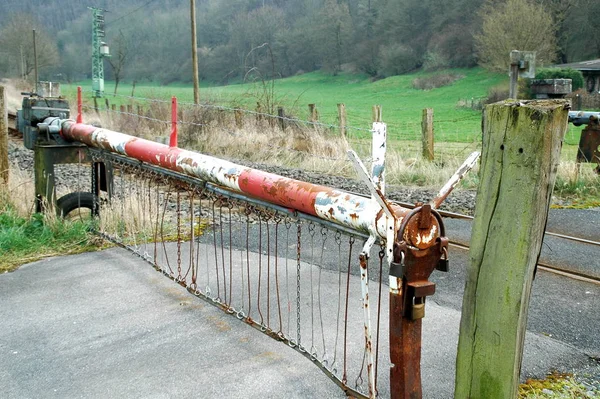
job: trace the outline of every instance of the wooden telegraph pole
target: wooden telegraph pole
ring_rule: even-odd
[[[191,27],[192,51],[193,76],[194,104],[199,104],[199,77],[198,66],[197,45],[196,22],[196,13],[195,0],[190,0]]]
[[[462,311],[456,370],[455,398],[490,399],[516,398],[519,380],[531,287],[536,265],[541,248],[552,192],[554,186],[563,138],[568,126],[568,103],[564,100],[528,101],[509,101],[487,105],[483,115],[483,151],[472,235],[470,254]]]

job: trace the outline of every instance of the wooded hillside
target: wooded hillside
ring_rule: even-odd
[[[362,72],[374,77],[384,77],[414,70],[473,66],[483,60],[485,40],[487,22],[503,21],[504,26],[492,28],[507,31],[505,47],[532,50],[530,36],[543,34],[549,53],[546,61],[569,62],[600,57],[600,20],[591,10],[596,9],[600,0],[447,0],[443,2],[425,0],[196,0],[200,75],[202,79],[220,83],[243,80],[250,73],[253,78],[283,77],[319,69],[335,74],[343,70]],[[191,78],[189,0],[99,0],[92,2],[81,0],[3,0],[0,24],[0,73],[4,76],[18,76],[30,61],[30,30],[35,27],[49,44],[44,51],[49,61],[40,73],[48,78],[70,80],[89,77],[91,69],[91,12],[86,7],[93,6],[106,9],[106,41],[111,48],[113,68],[106,64],[107,79],[120,67],[121,78],[129,80],[150,80],[162,83],[189,82]],[[549,26],[529,26],[514,9],[524,10],[523,4],[548,18],[537,19]],[[503,69],[502,65],[489,65],[485,60],[485,67]],[[489,18],[495,13],[504,13],[502,18]]]

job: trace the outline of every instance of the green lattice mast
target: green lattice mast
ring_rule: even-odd
[[[92,35],[92,89],[94,97],[103,97],[104,93],[104,70],[103,57],[110,57],[108,47],[102,40],[105,36],[104,27],[104,11],[106,10],[96,8],[88,7],[92,12],[93,16]]]

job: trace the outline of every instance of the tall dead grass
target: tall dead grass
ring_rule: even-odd
[[[363,138],[345,138],[336,129],[295,121],[286,121],[287,127],[282,130],[277,119],[245,112],[236,118],[234,111],[210,106],[201,107],[187,106],[181,110],[179,117],[179,146],[222,158],[300,169],[319,173],[356,178],[354,167],[347,157],[347,150],[354,149],[368,166],[371,155],[371,144],[367,132],[362,132]],[[430,162],[421,158],[420,141],[389,141],[386,156],[386,178],[388,183],[437,189],[445,183],[472,151],[481,151],[481,142],[463,143],[436,143],[436,161]],[[168,121],[170,117],[170,104],[162,102],[153,103],[141,116],[110,113],[101,115],[101,124],[111,129],[153,140],[161,140],[165,143],[171,128],[168,123],[154,120]],[[597,176],[586,168],[583,173],[573,174],[574,163],[565,153],[558,174],[558,182],[568,182],[569,187],[598,186]],[[476,167],[460,185],[464,188],[477,188],[478,180]]]

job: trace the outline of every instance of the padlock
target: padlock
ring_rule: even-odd
[[[411,319],[414,320],[420,319],[424,317],[425,315],[425,301],[424,297],[417,297],[419,298],[414,298],[414,303],[411,310]]]
[[[449,260],[445,258],[441,258],[438,262],[438,264],[436,268],[438,271],[447,272],[449,271]]]
[[[449,270],[449,263],[447,250],[446,246],[442,248],[442,254],[443,252],[442,258],[439,259],[438,264],[436,267],[437,271],[448,272]]]

